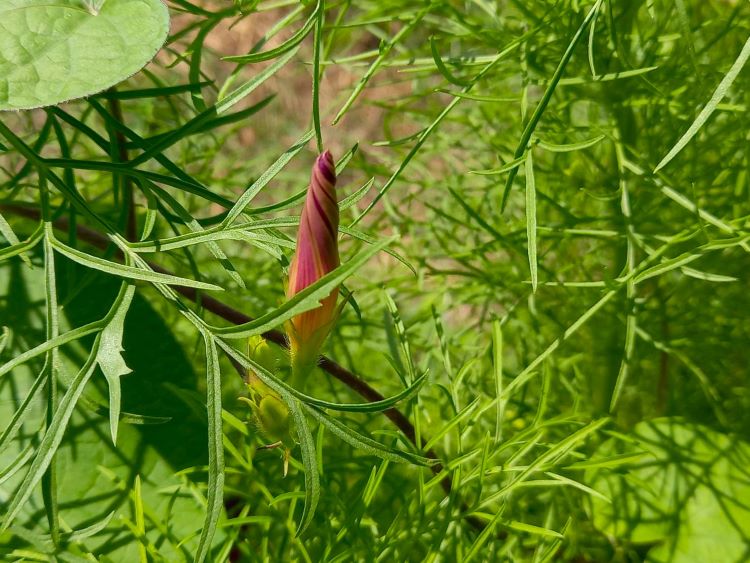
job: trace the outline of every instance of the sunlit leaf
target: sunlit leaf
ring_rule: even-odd
[[[151,60],[166,38],[169,28],[169,16],[165,5],[159,0],[99,0],[95,1],[67,0],[6,0],[0,9],[0,110],[25,109],[55,104],[101,91],[129,77]]]

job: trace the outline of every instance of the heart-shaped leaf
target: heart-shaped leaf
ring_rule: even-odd
[[[17,110],[46,106],[95,93],[114,85],[135,73],[151,60],[164,42],[169,30],[169,17],[167,9],[161,0],[4,0],[0,6],[0,110]]]
[[[663,418],[637,424],[626,443],[613,438],[603,443],[595,458],[625,458],[628,454],[642,453],[631,462],[620,464],[616,473],[603,466],[586,472],[586,483],[605,495],[611,503],[593,496],[591,509],[594,523],[603,532],[619,541],[650,547],[646,560],[651,563],[687,563],[697,561],[745,561],[750,550],[750,475],[747,468],[750,461],[750,445],[734,436],[723,434],[704,426],[673,418]]]

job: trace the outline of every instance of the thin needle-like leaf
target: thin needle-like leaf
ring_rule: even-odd
[[[312,111],[313,127],[315,132],[318,154],[323,152],[323,144],[320,114],[320,82],[322,78],[320,61],[322,45],[322,40],[323,28],[325,20],[325,0],[320,0],[321,7],[317,12],[314,31],[313,42],[313,65],[312,88]]]
[[[206,354],[207,396],[208,443],[209,459],[207,501],[206,515],[195,559],[196,563],[202,563],[208,555],[216,529],[218,520],[223,510],[224,462],[223,447],[221,384],[221,376],[216,344],[212,335],[204,331],[203,336],[205,342]]]
[[[414,28],[430,10],[433,7],[429,4],[421,10],[389,40],[381,46],[378,57],[369,67],[331,123],[335,125],[340,121],[347,112],[388,56],[395,45],[399,43],[405,36],[411,32]]]
[[[281,170],[287,163],[303,149],[306,144],[314,135],[314,131],[308,131],[291,147],[285,152],[267,169],[258,178],[253,184],[249,186],[232,207],[226,217],[222,222],[222,228],[228,227],[237,219],[247,206],[257,195]]]
[[[57,240],[53,240],[53,246],[57,252],[87,267],[110,274],[133,280],[139,280],[149,282],[184,286],[199,289],[222,291],[221,287],[211,284],[180,277],[116,263],[94,256],[85,253],[68,246]]]
[[[502,325],[500,320],[494,320],[492,326],[492,338],[493,368],[496,397],[496,407],[495,434],[494,444],[499,444],[502,440],[502,424],[504,416],[505,402],[501,398],[503,394],[503,340]]]
[[[592,7],[574,35],[564,53],[540,101],[536,107],[522,134],[514,155],[514,160],[522,157],[526,150],[533,133],[539,123],[564,72],[576,46],[587,27],[598,11],[602,0],[597,0],[596,4]],[[512,168],[506,181],[501,202],[501,211],[504,211],[511,188],[517,172],[517,168]]]
[[[538,281],[537,246],[537,232],[536,187],[535,183],[533,162],[531,149],[526,155],[525,165],[526,193],[526,223],[528,254],[528,258],[531,278],[532,292],[536,292]]]
[[[653,172],[657,172],[667,165],[690,141],[698,132],[716,109],[718,105],[725,96],[747,61],[750,56],[750,38],[749,36],[739,55],[712,95],[708,102],[685,133],[659,163],[655,168]]]

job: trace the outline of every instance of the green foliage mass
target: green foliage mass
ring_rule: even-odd
[[[742,0],[381,0],[169,0],[169,37],[164,6],[157,0],[12,0],[0,9],[0,109],[43,108],[0,114],[0,561],[400,561],[741,562],[750,554],[750,322],[750,96],[750,4]],[[337,158],[342,266],[286,302],[284,284],[313,158],[326,148]],[[339,284],[346,302],[319,367],[302,382],[289,379],[283,323],[314,306]],[[271,398],[284,444],[270,444],[248,402]],[[259,362],[246,346],[260,335],[272,346],[274,362]],[[252,397],[245,380],[250,371],[258,382]]]

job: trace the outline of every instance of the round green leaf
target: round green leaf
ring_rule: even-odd
[[[593,496],[591,507],[593,520],[598,529],[619,541],[650,547],[646,559],[650,563],[690,563],[698,561],[746,561],[750,548],[750,445],[736,437],[718,432],[702,425],[674,418],[664,418],[638,423],[630,435],[631,441],[609,440],[601,445],[595,457],[605,459],[642,452],[634,461],[619,465],[616,472],[605,467],[588,470],[584,481],[612,501],[606,502]]]
[[[0,5],[0,110],[19,110],[51,105],[98,92],[118,83],[138,71],[152,59],[165,40],[169,30],[169,17],[167,9],[161,0],[4,0]]]

